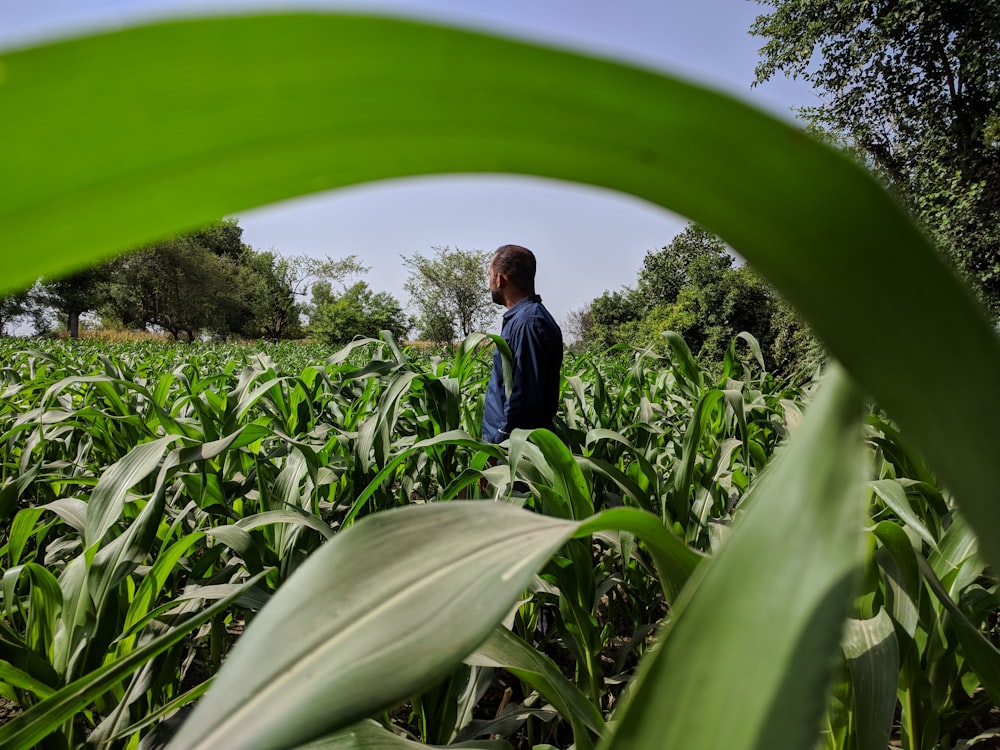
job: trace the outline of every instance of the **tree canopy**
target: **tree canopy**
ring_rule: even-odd
[[[412,326],[398,301],[388,293],[372,291],[363,281],[335,293],[332,286],[369,270],[353,255],[338,259],[302,255],[284,256],[273,250],[259,251],[241,241],[243,230],[235,220],[225,220],[130,251],[101,265],[64,278],[43,280],[34,289],[0,298],[0,336],[28,319],[34,319],[36,330],[42,330],[40,311],[54,310],[62,316],[70,336],[78,336],[81,315],[93,311],[105,325],[136,330],[158,329],[191,342],[203,334],[218,338],[263,338],[274,340],[310,336],[336,344],[359,335],[374,336],[386,328],[401,338]],[[309,326],[303,325],[302,313],[310,314]]]
[[[323,281],[313,286],[309,328],[311,335],[323,342],[338,345],[344,344],[359,336],[377,338],[382,330],[389,330],[397,339],[404,337],[409,331],[412,325],[397,299],[387,292],[373,292],[365,281],[358,281],[345,289],[339,294],[335,294],[329,281]]]
[[[757,0],[772,11],[757,18],[750,33],[765,39],[755,77],[759,83],[780,73],[808,81],[820,95],[820,104],[800,111],[809,122],[843,140],[885,175],[978,293],[994,320],[1000,319],[1000,4],[992,0],[881,0],[847,3],[836,0]]]
[[[421,337],[438,342],[452,341],[457,334],[464,337],[476,330],[486,329],[497,313],[488,293],[487,269],[491,253],[481,250],[463,250],[446,247],[433,247],[434,253],[430,258],[419,253],[402,257],[403,264],[411,270],[404,288],[410,296],[411,305],[418,313],[417,324]]]
[[[682,335],[689,347],[709,364],[721,361],[737,333],[748,332],[758,340],[771,367],[787,372],[811,365],[816,359],[816,345],[808,331],[794,313],[749,266],[736,266],[734,257],[722,241],[692,223],[660,250],[647,253],[637,277],[637,286],[606,292],[591,302],[588,309],[575,312],[582,346],[602,349],[620,342],[667,352],[669,348],[664,332],[674,331]]]
[[[169,332],[175,338],[185,337],[190,342],[204,329],[222,333],[239,326],[239,288],[232,283],[238,272],[237,261],[215,253],[201,244],[192,236],[181,236],[140,249],[121,257],[115,266],[109,281],[108,301],[105,309],[127,327],[144,329],[148,326],[155,326]]]

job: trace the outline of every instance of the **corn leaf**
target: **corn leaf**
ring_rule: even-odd
[[[368,516],[338,535],[312,555],[280,589],[242,635],[212,686],[170,745],[188,749],[228,746],[250,749],[292,747],[359,720],[404,698],[446,673],[488,636],[533,578],[535,570],[570,537],[577,524],[544,517],[490,502],[454,502],[402,508]]]
[[[644,659],[613,734],[601,748],[665,747],[794,750],[815,745],[834,656],[863,559],[862,527],[866,494],[863,487],[865,456],[861,445],[860,408],[854,389],[844,374],[835,370],[787,449],[759,479],[753,502],[715,557],[701,566],[673,609],[671,624],[658,648]],[[740,637],[733,637],[733,622],[740,625]]]
[[[392,733],[373,721],[363,721],[331,736],[301,746],[296,750],[418,750],[445,746],[429,745],[423,744]],[[502,740],[462,742],[448,745],[447,748],[458,748],[488,750],[510,750],[510,744]]]
[[[182,640],[187,634],[219,613],[257,582],[259,576],[247,580],[232,593],[176,627],[151,640],[124,658],[105,665],[53,693],[46,699],[16,717],[0,728],[0,746],[12,750],[29,750],[61,724],[91,703],[98,697],[156,656]]]
[[[858,750],[884,750],[888,747],[892,726],[900,661],[897,641],[892,620],[883,609],[875,617],[867,620],[849,620],[842,647],[847,663],[853,695],[853,715]]]
[[[469,664],[504,668],[512,674],[529,684],[551,703],[573,727],[576,747],[580,750],[591,747],[590,734],[597,739],[606,731],[605,722],[600,712],[579,689],[563,676],[558,667],[548,656],[527,644],[504,627],[500,627],[465,660]]]

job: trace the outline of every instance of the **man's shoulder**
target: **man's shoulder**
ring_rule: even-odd
[[[533,307],[533,318],[548,328],[561,333],[561,329],[547,308],[539,301]]]
[[[543,303],[540,296],[535,295],[522,300],[510,310],[510,316],[511,320],[524,321],[541,318],[555,325],[554,319]]]
[[[509,329],[512,333],[519,332],[532,337],[540,337],[545,340],[552,341],[561,341],[562,336],[561,329],[550,313],[540,301],[523,306],[511,319]]]
[[[522,300],[508,311],[504,318],[503,332],[505,337],[540,336],[547,340],[561,339],[562,335],[560,328],[550,313],[541,302],[541,298],[536,295]]]

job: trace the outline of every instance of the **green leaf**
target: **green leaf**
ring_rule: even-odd
[[[489,666],[503,668],[530,685],[555,707],[563,718],[569,722],[574,729],[575,747],[579,750],[591,747],[589,732],[597,739],[604,734],[606,728],[604,720],[600,713],[579,689],[563,676],[558,667],[548,656],[529,645],[505,628],[500,627],[466,659],[466,663],[478,666]]]
[[[257,576],[246,581],[233,593],[185,621],[180,625],[153,639],[124,658],[105,665],[55,692],[49,697],[16,717],[0,728],[0,746],[10,750],[28,750],[35,747],[37,743],[109,689],[159,654],[182,640],[187,634],[219,613],[239,597],[241,593],[255,584],[261,576]]]
[[[61,498],[38,507],[53,511],[65,523],[81,534],[85,534],[86,518],[88,504],[78,498]]]
[[[122,626],[123,632],[127,632],[144,618],[155,605],[169,577],[175,574],[175,569],[182,557],[188,554],[192,547],[203,539],[205,535],[201,532],[195,532],[187,535],[160,552],[150,569],[143,577],[130,603]],[[137,638],[137,634],[119,639],[116,651],[117,656],[122,657],[134,648]]]
[[[832,664],[863,559],[863,542],[865,453],[862,449],[859,401],[844,373],[834,370],[786,451],[760,476],[752,504],[745,510],[715,558],[700,567],[673,609],[671,624],[657,648],[640,663],[640,672],[619,715],[615,733],[602,748],[664,747],[793,750],[815,746]]]
[[[298,750],[418,750],[445,746],[427,745],[394,734],[375,722],[370,720],[358,723],[336,734],[298,747]],[[449,744],[447,748],[459,748],[489,750],[510,750],[510,744],[502,740],[489,740]]]
[[[210,689],[170,745],[189,750],[203,747],[288,748],[355,722],[412,694],[443,675],[487,637],[532,580],[535,570],[570,537],[577,525],[490,502],[455,502],[401,508],[368,516],[336,536],[316,552],[285,582],[240,638]]]
[[[654,560],[666,601],[672,605],[692,575],[706,557],[689,547],[666,529],[658,518],[650,513],[630,508],[617,508],[604,511],[583,522],[573,535],[578,537],[609,530],[629,532],[639,537],[644,543]]]
[[[912,638],[915,634],[919,621],[919,603],[922,589],[920,579],[918,556],[904,530],[896,522],[884,521],[877,524],[873,531],[883,546],[875,555],[882,572],[886,588],[886,606],[892,617],[902,630]]]
[[[875,617],[867,620],[849,619],[842,647],[849,671],[853,695],[853,716],[858,750],[884,750],[888,747],[896,703],[896,694],[900,661],[898,647],[892,620],[883,609]]]
[[[594,505],[587,482],[575,458],[563,442],[551,431],[544,429],[535,429],[530,431],[515,430],[511,437],[511,446],[520,433],[527,433],[526,437],[538,447],[554,479],[553,488],[560,496],[566,499],[574,519],[582,519],[594,514]]]
[[[26,672],[17,668],[6,661],[0,660],[0,682],[6,683],[15,687],[30,691],[38,697],[43,699],[49,697],[55,689],[35,678]]]
[[[15,515],[9,531],[9,545],[8,550],[9,562],[11,566],[18,564],[22,554],[30,539],[39,530],[38,519],[44,514],[44,508],[38,507],[29,507],[21,510]]]
[[[963,516],[959,514],[951,514],[951,525],[943,535],[937,548],[932,551],[927,560],[934,572],[952,596],[957,596],[960,592],[960,587],[955,587],[965,575],[965,569],[974,567],[968,562],[978,550],[977,538],[967,524]]]
[[[130,735],[156,723],[191,702],[197,699],[211,686],[213,678],[210,677],[189,690],[144,714],[139,720],[125,727],[114,729],[107,719],[93,731],[88,739],[93,743],[109,743]]]
[[[664,334],[673,353],[677,373],[683,376],[682,386],[687,396],[692,399],[697,398],[704,384],[702,371],[683,338],[679,333],[672,331],[665,331]]]
[[[46,653],[51,643],[63,605],[63,597],[59,583],[49,570],[39,564],[31,562],[9,568],[2,573],[2,587],[4,610],[8,622],[14,623],[13,611],[19,600],[15,593],[17,585],[23,575],[30,580],[30,591],[26,607],[21,605],[21,613],[26,621],[26,644],[37,653],[42,654]]]
[[[179,438],[175,435],[169,435],[162,438],[138,445],[103,473],[88,502],[85,539],[85,547],[89,548],[100,541],[110,528],[117,522],[124,504],[127,491],[158,468],[170,445]]]
[[[980,679],[983,687],[995,704],[1000,704],[1000,652],[966,616],[953,600],[931,566],[924,559],[918,559],[920,569],[931,590],[947,610],[968,664]]]
[[[905,490],[899,482],[894,480],[884,479],[870,482],[870,486],[882,500],[904,523],[915,531],[929,546],[933,550],[938,546],[936,541],[914,512],[906,496]]]
[[[675,464],[674,471],[673,491],[670,509],[673,515],[673,520],[686,527],[688,523],[691,506],[691,499],[694,490],[693,485],[694,468],[699,454],[699,448],[706,429],[706,418],[717,405],[724,395],[721,390],[711,390],[699,398],[693,409],[684,435],[681,459]]]
[[[234,525],[246,531],[272,524],[284,524],[305,526],[318,532],[326,539],[332,538],[334,533],[330,526],[317,517],[297,508],[293,510],[279,510],[267,511],[243,518]]]
[[[491,457],[499,459],[504,457],[502,450],[493,444],[485,444],[473,438],[463,430],[453,430],[419,442],[400,452],[379,471],[369,484],[355,499],[351,509],[346,516],[342,525],[346,526],[355,519],[371,496],[389,479],[403,462],[414,454],[439,445],[456,445],[480,450],[489,453]]]

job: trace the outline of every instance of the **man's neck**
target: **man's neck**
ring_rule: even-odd
[[[523,292],[520,290],[512,291],[505,298],[506,309],[510,309],[519,302],[528,297],[534,296],[534,292]]]

